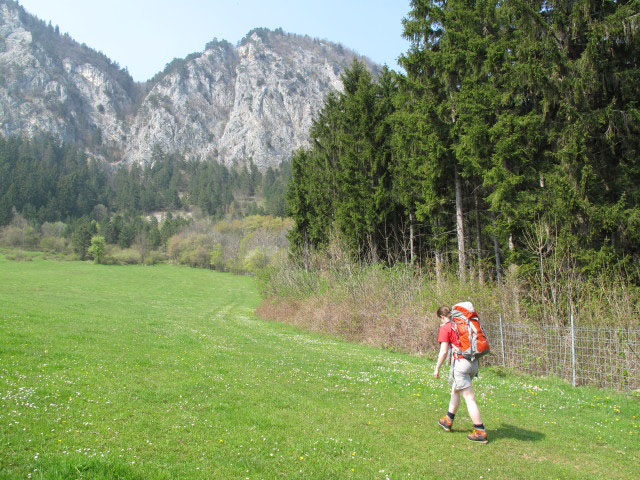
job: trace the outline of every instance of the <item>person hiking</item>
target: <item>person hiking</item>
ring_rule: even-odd
[[[451,319],[451,311],[450,307],[442,306],[437,311],[437,316],[441,323],[438,335],[438,341],[440,345],[440,349],[433,376],[438,380],[441,367],[445,361],[451,348],[452,354],[449,382],[452,388],[447,414],[437,422],[447,432],[451,431],[454,418],[460,403],[460,395],[464,398],[469,414],[474,426],[474,431],[466,437],[471,441],[481,443],[488,443],[488,438],[474,394],[472,386],[472,378],[478,375],[478,359],[468,360],[459,353],[460,341],[455,322]]]

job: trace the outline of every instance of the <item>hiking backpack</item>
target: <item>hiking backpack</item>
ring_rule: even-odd
[[[489,353],[490,349],[488,341],[483,331],[477,314],[471,302],[462,302],[452,306],[451,321],[455,330],[458,334],[460,342],[460,354],[466,359],[471,360],[474,358],[479,358]]]

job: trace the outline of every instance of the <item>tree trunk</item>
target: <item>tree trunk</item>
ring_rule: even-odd
[[[454,170],[455,191],[456,209],[456,226],[458,245],[458,274],[461,282],[465,283],[466,277],[466,256],[464,230],[464,220],[462,196],[462,182],[458,172],[458,167],[456,163]]]
[[[442,273],[444,266],[444,254],[438,250],[436,250],[435,253],[435,264],[436,282],[438,285],[441,284],[442,280]]]
[[[415,260],[415,256],[414,235],[414,219],[413,212],[410,212],[409,219],[410,223],[409,227],[410,243],[410,262],[413,266]]]
[[[385,249],[385,256],[387,263],[391,265],[395,263],[395,258],[392,258],[392,254],[390,251],[389,240],[389,236],[386,219],[385,221],[384,233]]]
[[[477,191],[474,191],[475,214],[476,230],[476,238],[477,258],[478,280],[480,285],[484,285],[484,271],[482,263],[482,254],[481,231],[481,227],[479,211],[479,203],[478,198]]]
[[[439,287],[442,282],[442,274],[444,266],[445,261],[445,257],[443,252],[441,252],[440,248],[436,246],[434,253],[435,259],[435,265],[436,283]],[[436,217],[434,223],[436,227],[440,227],[440,219]]]
[[[368,247],[368,253],[369,261],[373,264],[378,263],[379,257],[376,244],[371,233],[368,233],[366,236]]]
[[[496,280],[499,286],[502,284],[502,269],[499,244],[495,230],[495,224],[496,222],[495,213],[492,213],[492,217],[494,225],[494,232],[493,230],[492,235],[494,250],[495,261],[496,275]]]
[[[515,320],[520,322],[520,312],[519,291],[517,277],[518,270],[518,266],[513,262],[509,267],[509,277],[508,281],[511,282],[511,287]],[[508,243],[509,249],[512,253],[515,249],[515,246],[512,232],[510,234]]]

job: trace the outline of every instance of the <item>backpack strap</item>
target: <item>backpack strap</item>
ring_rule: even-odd
[[[452,330],[457,334],[459,340],[460,336],[460,331],[459,333],[457,322],[452,318],[451,318],[447,321],[452,324],[451,325]]]
[[[452,330],[456,333],[459,343],[460,341],[460,333],[458,329],[458,325],[456,321],[451,318],[450,317],[449,322],[453,325],[451,326]],[[452,344],[451,346],[452,346],[451,350],[453,351],[455,350],[459,350],[456,346]]]

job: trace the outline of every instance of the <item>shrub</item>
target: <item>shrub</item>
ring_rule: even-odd
[[[204,246],[197,246],[187,249],[183,250],[180,254],[179,259],[179,263],[187,265],[194,267],[208,267],[210,264],[210,253],[209,249]]]
[[[64,238],[57,237],[51,236],[44,236],[39,243],[39,248],[45,252],[54,253],[70,253],[70,247],[68,241]]]
[[[167,253],[170,259],[176,262],[178,261],[182,251],[185,250],[186,240],[182,234],[172,236],[167,243]]]
[[[270,263],[270,259],[263,248],[258,247],[248,253],[244,260],[244,269],[249,272],[256,274],[267,267]]]
[[[439,306],[450,305],[462,300],[471,299],[485,319],[499,311],[499,300],[493,289],[475,283],[461,284],[452,276],[442,275],[438,283],[414,266],[403,264],[387,267],[380,264],[367,265],[355,262],[347,255],[339,243],[331,243],[323,253],[311,252],[300,263],[289,259],[279,262],[262,271],[260,275],[262,290],[270,304],[260,308],[267,318],[279,318],[303,328],[334,334],[350,340],[397,350],[419,353],[436,347],[433,332],[437,330],[438,322],[434,313]],[[283,316],[277,317],[278,305],[282,305]]]
[[[12,224],[0,229],[0,245],[7,247],[33,248],[37,246],[39,242],[39,236],[36,230],[28,224]]]
[[[291,221],[271,217],[251,216],[242,220],[222,221],[213,225],[202,220],[194,222],[187,230],[170,237],[167,243],[167,252],[170,259],[174,262],[197,267],[213,268],[217,270],[228,270],[235,273],[257,272],[272,262],[274,256],[283,257],[286,253],[286,233],[291,227]]]
[[[104,237],[100,236],[93,236],[91,239],[91,243],[88,249],[88,253],[93,257],[94,263],[98,264],[103,263],[105,252],[106,243]]]
[[[185,232],[172,236],[169,240],[167,250],[169,256],[173,261],[194,266],[203,266],[208,267],[210,264],[209,253],[213,248],[216,243],[214,235],[208,234],[204,234],[193,232]],[[202,258],[203,254],[206,258]]]
[[[33,257],[27,254],[26,252],[20,250],[10,255],[5,256],[9,260],[19,262],[29,262],[33,260]]]
[[[153,251],[148,252],[144,259],[144,265],[153,265],[166,262],[168,258],[167,255],[162,252],[155,250],[151,250]]]
[[[214,270],[224,271],[226,263],[225,261],[224,254],[221,243],[216,243],[210,253],[210,257],[209,262],[212,268],[216,269]]]
[[[131,248],[123,249],[118,247],[114,247],[106,258],[105,263],[108,264],[114,263],[120,265],[127,265],[140,264],[142,260],[140,254],[137,250]]]
[[[65,232],[67,227],[63,222],[45,222],[40,229],[41,232],[44,237],[53,237],[60,238],[64,237]]]

